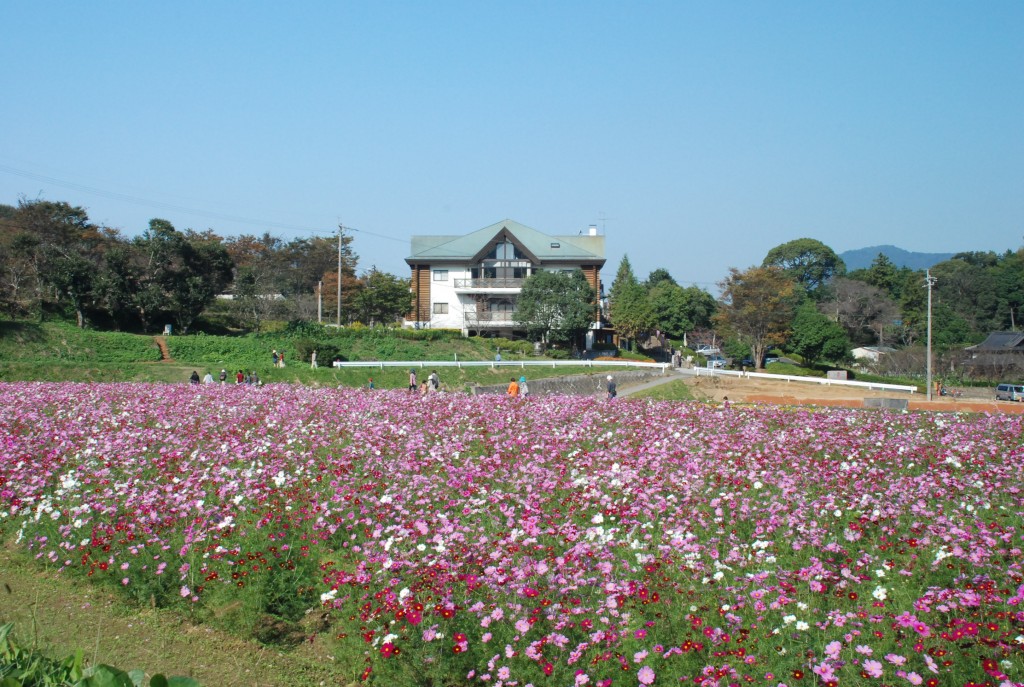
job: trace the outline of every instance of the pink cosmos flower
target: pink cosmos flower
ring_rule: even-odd
[[[646,685],[653,684],[656,676],[654,670],[647,666],[643,666],[638,672],[638,679],[641,684]]]
[[[883,667],[880,662],[872,659],[868,659],[863,662],[862,665],[863,670],[872,678],[880,678],[883,673]]]

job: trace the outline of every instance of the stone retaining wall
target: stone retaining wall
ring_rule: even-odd
[[[606,394],[607,375],[611,374],[616,382],[619,392],[630,386],[664,376],[660,370],[635,370],[617,371],[600,371],[590,374],[543,378],[528,381],[530,396],[553,395],[603,396]],[[507,382],[500,385],[476,385],[471,388],[472,395],[504,394],[508,386]],[[520,375],[516,374],[517,381]]]

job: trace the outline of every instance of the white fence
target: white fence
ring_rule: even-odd
[[[671,367],[669,363],[662,363],[616,360],[555,360],[467,361],[451,360],[453,361],[339,361],[332,363],[335,368],[402,368],[406,369],[484,367],[496,368],[503,367],[524,369],[528,367],[569,368],[634,368],[659,370],[666,375]],[[697,367],[683,372],[703,376],[730,376],[740,378],[759,378],[780,381],[831,386],[841,386],[858,387],[867,389],[916,393],[916,386],[822,378],[702,368]]]
[[[458,368],[471,367],[508,367],[524,369],[528,367],[540,367],[607,368],[611,367],[644,368],[661,370],[664,375],[671,366],[667,363],[613,360],[560,360],[464,361],[455,360],[451,361],[336,361],[331,364],[338,368],[374,368],[383,369],[387,367],[410,368],[431,368],[454,367]]]
[[[719,369],[693,368],[697,376],[731,376],[741,378],[759,378],[790,382],[817,384],[823,386],[844,386],[859,387],[874,390],[899,391],[903,392],[916,393],[917,387],[909,385],[890,384],[874,382],[867,382],[852,380],[842,380],[814,377],[797,376],[752,372],[744,372]]]

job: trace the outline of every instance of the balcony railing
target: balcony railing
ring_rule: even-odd
[[[505,311],[492,311],[476,312],[470,311],[464,313],[464,321],[468,325],[513,326],[516,322],[516,313]]]
[[[454,279],[454,288],[459,289],[510,289],[512,288],[519,289],[523,287],[524,278],[490,278]]]

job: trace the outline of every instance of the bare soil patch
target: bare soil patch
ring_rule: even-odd
[[[694,390],[696,396],[715,402],[722,402],[727,396],[732,403],[764,403],[788,405],[818,405],[823,406],[864,407],[864,398],[892,398],[907,399],[911,410],[982,412],[995,412],[1013,414],[1024,414],[1024,404],[985,398],[984,391],[979,390],[973,397],[956,399],[945,397],[934,398],[930,403],[925,394],[870,389],[859,387],[755,378],[724,376],[698,377],[688,382]]]

